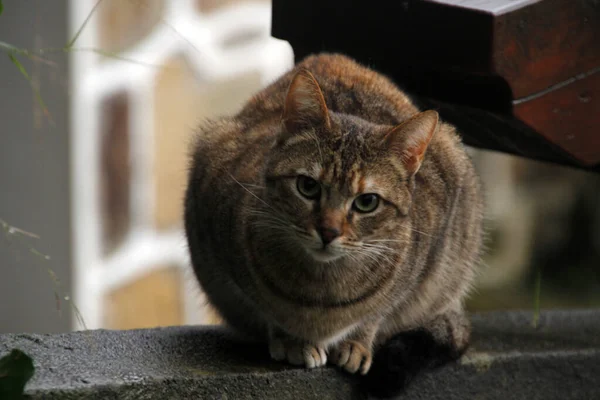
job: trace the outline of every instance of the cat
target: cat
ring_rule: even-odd
[[[185,230],[193,268],[204,293],[230,327],[268,343],[271,358],[310,368],[334,364],[353,374],[362,374],[369,391],[378,396],[398,394],[419,371],[458,358],[468,346],[470,326],[462,304],[473,282],[482,247],[483,198],[480,183],[454,127],[441,121],[436,110],[419,111],[407,96],[387,78],[343,55],[324,53],[307,57],[290,71],[250,99],[237,115],[203,123],[193,147],[184,207]]]

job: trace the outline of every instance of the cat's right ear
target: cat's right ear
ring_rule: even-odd
[[[387,148],[401,159],[405,168],[410,176],[414,175],[419,170],[427,148],[431,140],[439,125],[439,116],[437,112],[432,110],[428,110],[417,114],[401,124],[397,126],[387,133],[384,140]]]
[[[289,87],[285,101],[283,115],[283,121],[285,128],[288,133],[295,133],[309,128],[330,127],[330,123],[328,111],[323,94],[314,76],[309,71],[302,69],[294,77]]]

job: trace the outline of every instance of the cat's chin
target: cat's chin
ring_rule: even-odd
[[[312,258],[319,262],[325,263],[329,263],[339,259],[343,256],[340,253],[327,248],[321,248],[319,249],[308,249],[307,251]]]

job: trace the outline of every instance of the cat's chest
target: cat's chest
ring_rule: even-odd
[[[317,341],[330,341],[341,335],[361,320],[370,316],[374,310],[384,310],[390,305],[386,299],[393,280],[385,277],[381,281],[368,284],[360,276],[342,279],[307,277],[292,270],[278,275],[263,265],[249,266],[252,288],[248,290],[258,307],[273,318],[276,324],[286,331],[299,337]]]

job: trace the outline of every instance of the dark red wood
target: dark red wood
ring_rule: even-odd
[[[600,72],[584,77],[564,86],[526,101],[518,102],[514,107],[514,115],[551,141],[566,151],[586,165],[597,165],[600,161]]]
[[[493,32],[493,71],[503,78],[511,88],[514,100],[520,99],[545,90],[552,86],[570,79],[581,73],[587,73],[600,66],[600,1],[580,0],[544,0],[495,17]]]

